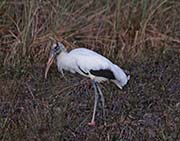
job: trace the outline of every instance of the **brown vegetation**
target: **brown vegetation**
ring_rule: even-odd
[[[0,3],[0,140],[93,140],[110,140],[114,141],[119,140],[180,140],[180,66],[180,0],[75,0],[1,0]],[[65,74],[68,80],[62,79],[54,64],[50,71],[48,80],[44,80],[44,69],[51,46],[54,41],[60,41],[64,43],[69,50],[78,47],[85,47],[97,51],[130,72],[131,79],[128,85],[121,91],[111,84],[102,84],[102,89],[105,94],[106,106],[106,121],[107,125],[103,125],[101,106],[97,114],[97,126],[93,128],[88,126],[87,124],[91,117],[94,97],[93,88],[86,78],[67,73]]]

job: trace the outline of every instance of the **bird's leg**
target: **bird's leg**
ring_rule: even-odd
[[[63,69],[60,70],[60,71],[63,78],[67,81],[67,80],[64,74]]]
[[[87,124],[90,125],[94,126],[95,124],[95,117],[97,105],[98,99],[98,93],[97,88],[97,84],[94,80],[92,81],[95,93],[95,97],[94,106],[92,119],[90,123]]]
[[[103,121],[105,117],[105,103],[104,96],[101,90],[99,85],[97,83],[97,88],[101,97],[102,106],[103,110]]]

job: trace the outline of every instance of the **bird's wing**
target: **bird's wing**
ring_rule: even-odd
[[[69,52],[69,54],[73,54],[74,56],[74,54],[79,55],[92,56],[99,56],[103,57],[103,56],[91,50],[84,48],[75,48],[77,49],[73,49],[73,50]]]
[[[106,69],[110,69],[111,65],[112,65],[111,61],[108,60],[108,59],[101,55],[95,52],[88,49],[82,48],[77,48],[79,49],[75,49],[70,52],[69,53],[70,56],[73,56],[74,60],[75,59],[77,64],[83,71],[88,72],[91,70],[97,70]]]

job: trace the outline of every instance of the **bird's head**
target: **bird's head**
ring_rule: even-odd
[[[61,52],[66,51],[66,50],[63,44],[59,42],[55,43],[54,43],[50,52],[49,58],[47,64],[45,72],[45,80],[47,78],[47,74],[50,67],[53,62],[56,58]]]

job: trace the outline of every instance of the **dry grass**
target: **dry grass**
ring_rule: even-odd
[[[180,50],[180,2],[177,0],[93,0],[88,1],[84,0],[51,0],[0,0],[0,93],[0,140],[7,140],[99,140],[176,140],[180,139],[179,110],[179,87],[180,73],[178,68],[180,67],[180,60],[179,56]],[[61,41],[66,45],[69,50],[77,47],[85,47],[96,51],[106,56],[116,63],[129,70],[132,76],[131,80],[127,87],[123,91],[119,91],[112,85],[105,89],[102,85],[106,99],[107,125],[103,126],[101,118],[101,109],[97,115],[98,125],[94,128],[87,127],[87,123],[90,119],[92,111],[93,101],[93,91],[90,83],[79,76],[76,77],[68,73],[66,75],[69,79],[68,83],[61,78],[54,65],[51,70],[48,81],[44,81],[44,69],[52,42]]]

